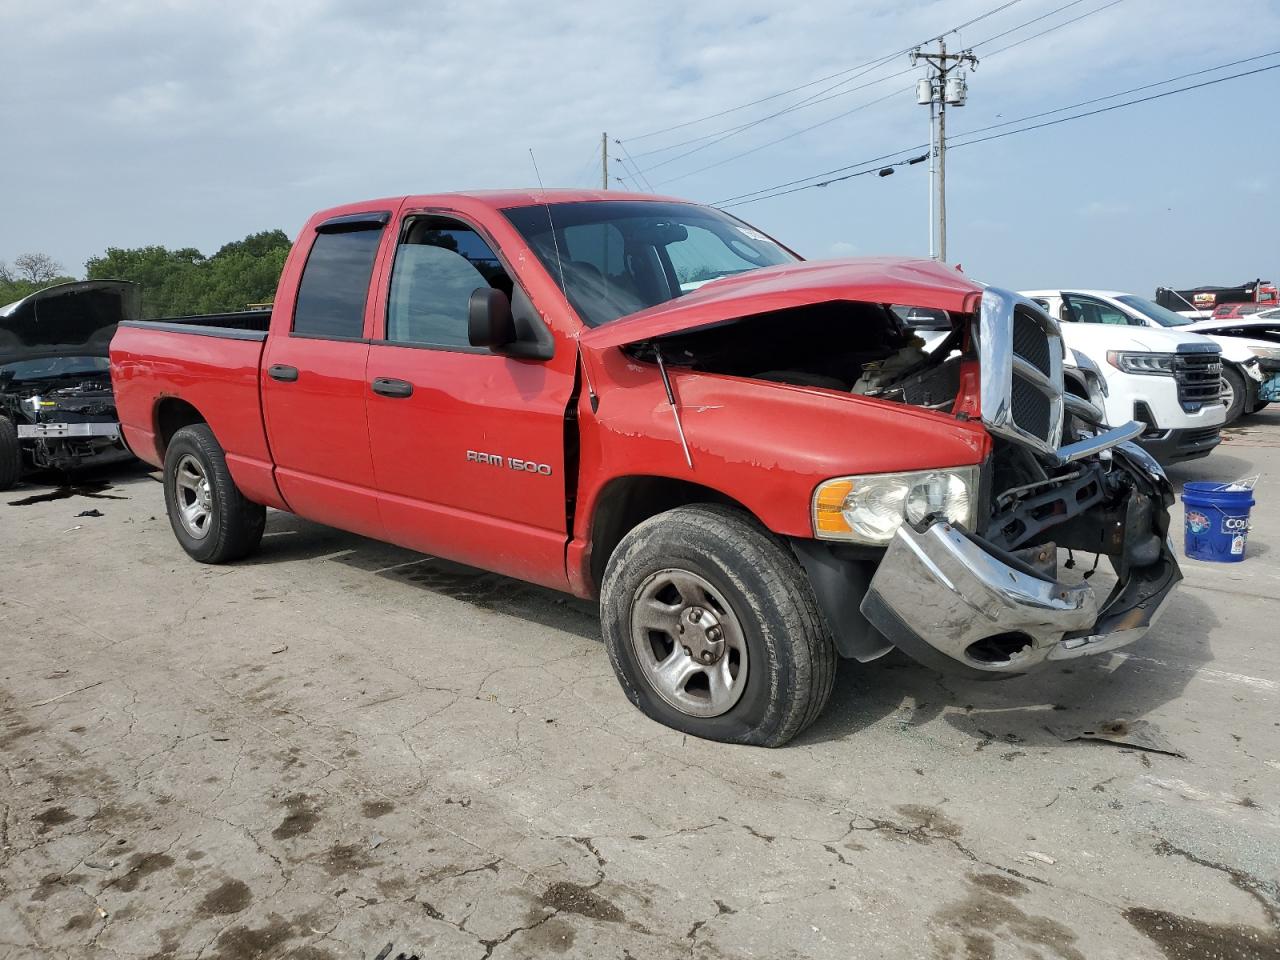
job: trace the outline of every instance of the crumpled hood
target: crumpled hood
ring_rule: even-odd
[[[119,322],[139,319],[141,311],[141,289],[135,282],[118,280],[92,280],[65,283],[46,288],[0,308],[0,364],[36,359],[89,356],[107,357],[109,345]]]
[[[976,311],[983,288],[952,267],[929,260],[909,258],[856,258],[830,261],[805,262],[758,269],[710,282],[679,298],[630,315],[581,333],[580,343],[597,349],[628,344],[735,320],[741,317],[832,301],[855,301],[909,305],[959,312]]]

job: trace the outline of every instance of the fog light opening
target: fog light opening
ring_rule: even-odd
[[[1034,641],[1027,635],[1018,631],[990,636],[974,642],[966,648],[966,655],[975,662],[990,665],[997,665],[1011,663],[1025,651],[1032,647]]]

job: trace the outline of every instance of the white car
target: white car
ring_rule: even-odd
[[[1161,463],[1170,463],[1206,456],[1218,445],[1227,410],[1220,395],[1224,378],[1220,345],[1204,336],[1157,328],[1137,320],[1111,302],[1115,294],[1102,298],[1094,291],[1040,290],[1021,292],[1060,320],[1064,341],[1076,355],[1079,377],[1073,377],[1068,369],[1068,388],[1101,407],[1108,423],[1115,426],[1135,419],[1148,427],[1138,442]],[[1092,362],[1094,377],[1106,391],[1100,399],[1081,389],[1086,360]]]
[[[1155,329],[1168,329],[1207,336],[1218,344],[1222,351],[1223,374],[1222,397],[1226,412],[1225,424],[1230,424],[1241,416],[1261,409],[1268,401],[1262,394],[1274,394],[1280,383],[1273,383],[1264,391],[1264,384],[1280,370],[1280,346],[1263,335],[1267,323],[1254,320],[1266,314],[1255,314],[1248,318],[1193,319],[1170,310],[1140,296],[1120,292],[1096,290],[1059,291],[1059,303],[1066,303],[1069,317],[1053,314],[1063,320],[1091,323],[1140,325]],[[1253,338],[1248,331],[1252,324],[1258,332]]]

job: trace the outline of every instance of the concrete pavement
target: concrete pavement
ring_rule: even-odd
[[[54,487],[31,483],[0,498],[0,958],[375,958],[384,947],[425,958],[602,957],[1116,958],[1280,957],[1280,563],[1280,412],[1247,419],[1209,459],[1171,471],[1177,480],[1262,475],[1247,562],[1229,567],[1186,562],[1186,582],[1152,636],[1121,653],[1063,665],[1033,678],[986,684],[942,678],[896,655],[869,665],[842,664],[833,701],[817,726],[775,752],[695,741],[649,722],[625,701],[611,673],[590,604],[273,513],[262,552],[249,562],[217,569],[189,562],[171,535],[159,484],[143,470],[120,471],[59,500]],[[1186,759],[1062,735],[1141,719]]]

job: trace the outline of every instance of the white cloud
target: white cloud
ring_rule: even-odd
[[[293,230],[315,208],[368,196],[531,183],[530,146],[548,184],[595,185],[600,131],[628,138],[775,93],[905,47],[992,7],[990,0],[889,3],[879,0],[780,5],[772,0],[656,0],[644,5],[566,0],[557,4],[311,0],[7,0],[0,8],[6,56],[0,103],[10,144],[24,137],[39,149],[6,149],[8,190],[0,214],[0,257],[42,248],[71,266],[110,245],[164,243],[211,248],[265,226]],[[1213,4],[1130,0],[1037,41],[985,58],[970,79],[970,102],[948,125],[962,131],[1245,55],[1242,38],[1280,35],[1280,9],[1267,0]],[[737,134],[648,174],[665,191],[712,201],[918,144],[927,136],[926,115],[909,93],[690,177],[678,176],[809,126],[911,82],[907,76],[810,106]],[[1098,157],[1117,167],[1169,162],[1149,151],[1191,149],[1166,125],[1147,129],[1138,108],[1121,114],[1133,137],[1093,143],[1083,123],[1061,128],[1070,157],[1046,154],[1009,169],[1010,158],[1034,155],[1034,133],[954,153],[953,228],[962,239],[967,223],[1052,225],[1081,207],[1071,176],[1087,177]],[[737,210],[796,246],[808,249],[921,252],[926,220],[923,164],[883,180],[868,177]],[[645,151],[743,122],[830,85],[819,84],[747,111],[626,144],[642,168],[701,143],[644,158]],[[1033,0],[967,29],[957,43],[972,44],[1052,8],[1050,0]],[[992,263],[1048,247],[1025,242],[1026,230],[974,229]],[[1053,21],[993,43],[998,48]]]

